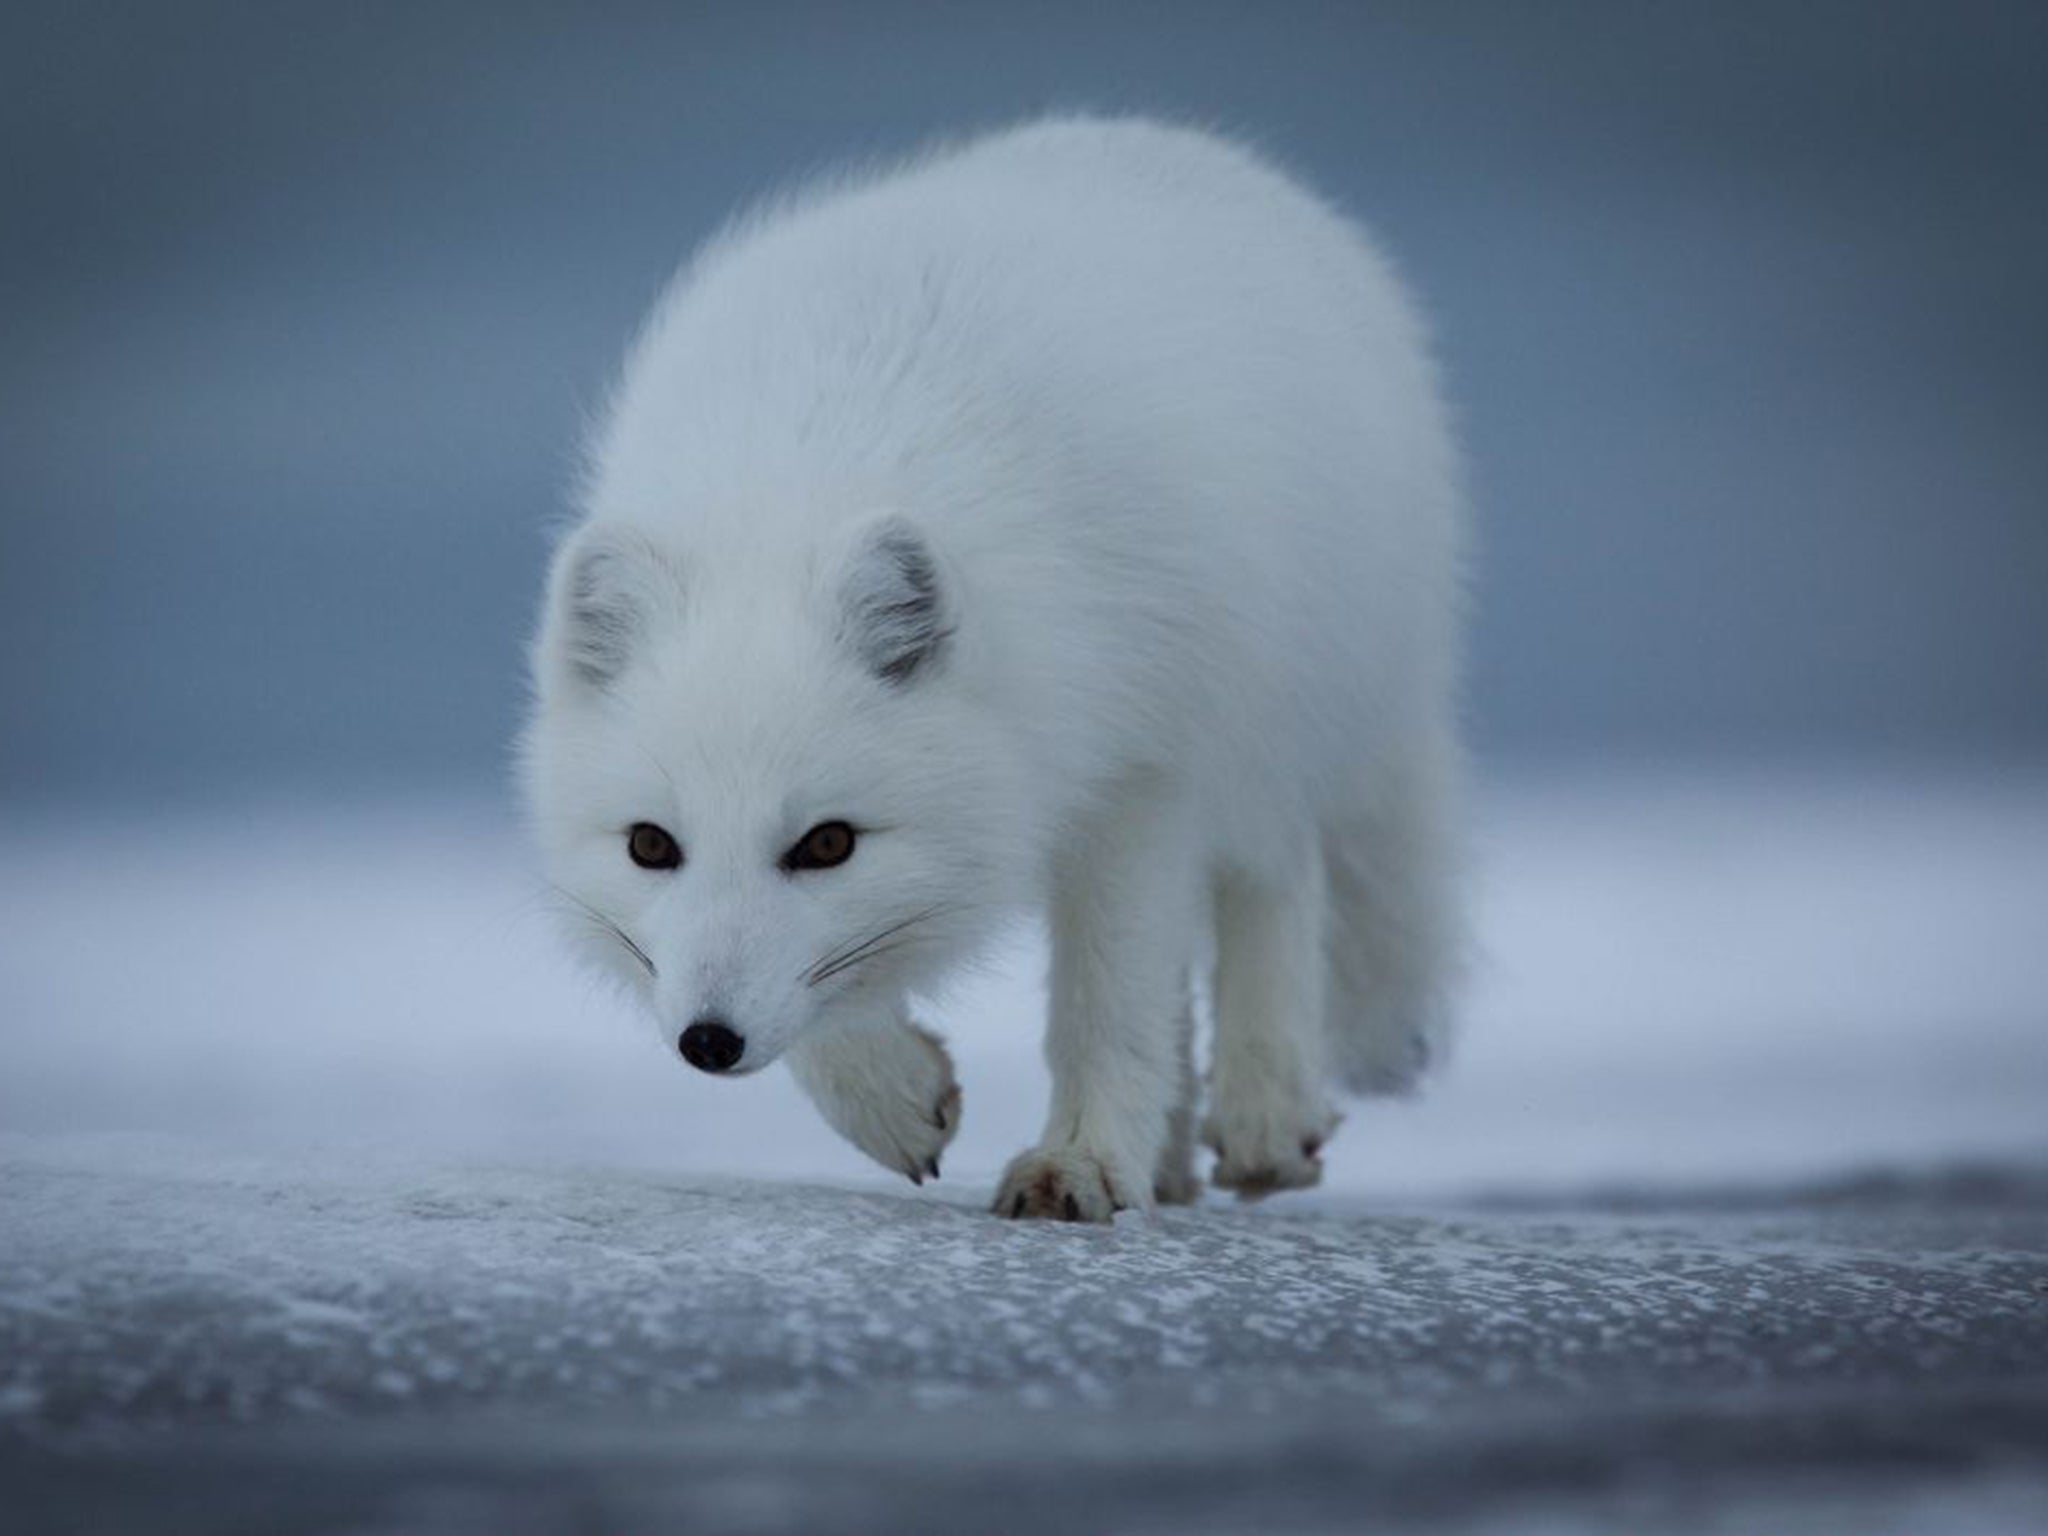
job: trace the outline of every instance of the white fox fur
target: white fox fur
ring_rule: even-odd
[[[1365,1092],[1407,1088],[1437,1050],[1459,946],[1455,708],[1462,540],[1457,465],[1422,329],[1399,285],[1360,229],[1244,147],[1206,133],[1142,121],[1064,118],[1031,124],[808,191],[741,220],[688,265],[646,324],[593,446],[582,520],[558,550],[534,661],[537,702],[524,747],[531,816],[549,873],[597,956],[642,994],[671,1049],[691,1022],[715,1017],[745,1042],[738,1073],[787,1057],[831,1123],[873,1157],[916,1178],[935,1171],[959,1104],[948,1058],[905,1007],[1020,910],[1041,911],[1051,935],[1051,1112],[1040,1143],[1011,1164],[995,1199],[999,1213],[1091,1219],[1195,1193],[1194,967],[1213,963],[1214,1046],[1205,1123],[1217,1183],[1249,1194],[1315,1182],[1334,1078]],[[834,821],[854,829],[855,852],[834,868],[784,868],[805,830]],[[637,823],[672,833],[681,864],[644,869],[627,852]],[[821,978],[821,964],[885,933],[867,957]]]

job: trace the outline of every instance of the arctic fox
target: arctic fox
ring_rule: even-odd
[[[556,552],[533,660],[536,700],[523,751],[532,822],[549,875],[595,956],[642,994],[668,1047],[705,1072],[743,1074],[785,1059],[829,1122],[868,1155],[916,1180],[934,1174],[960,1114],[950,1057],[906,1007],[1021,910],[1042,913],[1051,941],[1048,1123],[1000,1180],[998,1214],[1086,1221],[1197,1196],[1197,1135],[1214,1151],[1213,1183],[1249,1195],[1316,1183],[1335,1081],[1365,1093],[1407,1089],[1438,1049],[1458,955],[1456,683],[1463,537],[1457,462],[1422,326],[1361,229],[1250,150],[1210,133],[1146,121],[1060,117],[996,133],[772,202],[709,242],[653,310],[591,445],[580,521]],[[1207,967],[1214,1043],[1203,1120],[1193,1043],[1196,967]]]

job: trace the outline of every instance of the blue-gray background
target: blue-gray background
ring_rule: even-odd
[[[1407,267],[1434,315],[1471,449],[1484,546],[1471,713],[1487,761],[2008,760],[2048,748],[2048,8],[2037,6],[1263,4],[11,6],[0,20],[0,795],[154,798],[498,780],[521,705],[521,644],[579,433],[636,319],[683,253],[751,193],[821,163],[1062,104],[1159,110],[1244,128],[1367,219]]]

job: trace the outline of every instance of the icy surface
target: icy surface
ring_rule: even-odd
[[[2048,792],[2025,782],[1918,785],[1820,781],[1528,785],[1487,799],[1480,847],[1482,957],[1459,1061],[1418,1103],[1357,1105],[1332,1147],[1328,1188],[1250,1208],[1220,1201],[1103,1231],[1000,1224],[981,1212],[996,1167],[1031,1135],[1043,1098],[1034,941],[932,1008],[959,1056],[968,1119],[939,1184],[920,1191],[871,1171],[821,1127],[782,1074],[728,1084],[688,1073],[633,1016],[563,965],[506,822],[477,807],[257,812],[139,825],[0,824],[0,1494],[37,1529],[145,1528],[174,1507],[186,1528],[291,1531],[617,1529],[1315,1531],[1372,1519],[1380,1528],[2023,1531],[2048,1496]]]
[[[1475,1390],[1588,1392],[1654,1375],[1692,1390],[1741,1388],[1766,1371],[1775,1381],[1898,1385],[1924,1378],[1998,1376],[2022,1359],[2048,1368],[2048,1213],[2032,1204],[2048,1187],[2006,1182],[1841,1201],[1809,1222],[1780,1210],[1385,1214],[1319,1201],[1295,1212],[1224,1210],[1122,1219],[1112,1231],[994,1223],[975,1205],[811,1186],[480,1168],[419,1171],[163,1164],[146,1172],[27,1157],[10,1161],[0,1184],[0,1216],[19,1241],[0,1265],[0,1424],[65,1431],[388,1408],[524,1405],[663,1411],[714,1400],[724,1416],[769,1416],[876,1396],[930,1409],[989,1399],[1024,1406],[1109,1404],[1129,1395],[1215,1404],[1234,1378],[1269,1397],[1354,1383],[1379,1402],[1415,1408]]]
[[[1311,1529],[1334,1512],[1478,1519],[1549,1502],[1572,1520],[1676,1520],[1686,1502],[1753,1504],[1784,1525],[1812,1498],[1819,1527],[1882,1492],[1858,1524],[1976,1477],[1985,1498],[2048,1488],[2048,1186],[2022,1177],[1849,1185],[1782,1200],[1738,1199],[1647,1211],[1602,1207],[1385,1212],[1323,1197],[1281,1209],[1180,1211],[1103,1230],[995,1223],[971,1203],[809,1185],[504,1168],[241,1164],[131,1148],[127,1157],[17,1153],[0,1176],[0,1223],[17,1238],[0,1262],[0,1471],[21,1509],[79,1511],[117,1525],[167,1492],[208,1500],[224,1524],[254,1471],[267,1529],[392,1529],[423,1490],[461,1493],[423,1528],[493,1531],[533,1518],[537,1491],[560,1524],[671,1521],[782,1530],[900,1529],[1005,1492],[1037,1512],[1017,1528],[1091,1528],[1107,1506],[1135,1529]]]

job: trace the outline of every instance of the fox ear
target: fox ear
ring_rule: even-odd
[[[905,685],[940,659],[954,630],[936,557],[918,531],[902,519],[890,517],[870,527],[858,543],[841,589],[845,637],[855,653],[870,671],[886,682]]]
[[[587,525],[562,546],[552,568],[548,624],[542,638],[541,653],[582,687],[601,690],[618,678],[653,620],[680,603],[683,585],[671,557],[634,529]]]

